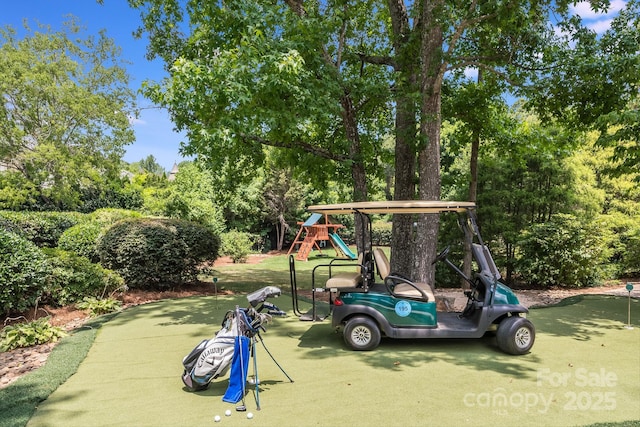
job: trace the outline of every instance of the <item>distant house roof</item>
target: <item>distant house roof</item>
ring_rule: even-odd
[[[176,180],[175,179],[175,178],[178,172],[179,171],[178,166],[175,162],[171,170],[167,179],[170,181]]]

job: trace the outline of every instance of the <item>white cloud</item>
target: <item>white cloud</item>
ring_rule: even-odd
[[[604,19],[602,20],[598,20],[591,23],[587,23],[587,27],[592,30],[598,34],[601,34],[605,32],[610,29],[613,19]]]
[[[477,80],[478,73],[478,69],[474,67],[468,67],[464,69],[464,74],[467,79],[473,80]]]
[[[626,0],[612,0],[606,13],[601,11],[595,12],[588,1],[583,1],[571,6],[571,13],[579,16],[583,19],[584,25],[598,34],[602,34],[609,29],[613,18],[616,15],[626,6]]]
[[[571,12],[577,15],[586,20],[599,20],[605,17],[611,16],[616,14],[626,6],[626,0],[612,0],[608,9],[606,13],[599,11],[597,12],[592,9],[590,4],[588,1],[584,1],[577,3],[571,7]]]
[[[147,122],[139,118],[138,118],[130,116],[129,117],[128,119],[130,124],[134,126],[137,125],[147,125]]]

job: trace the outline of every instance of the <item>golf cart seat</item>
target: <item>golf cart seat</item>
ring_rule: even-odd
[[[361,285],[363,277],[362,274],[363,255],[359,253],[357,263],[354,267],[357,271],[349,271],[332,274],[330,267],[330,278],[326,281],[325,287],[331,289],[338,289],[355,288]]]
[[[395,295],[399,297],[424,300],[426,294],[428,302],[435,301],[434,292],[430,285],[426,283],[420,283],[411,281],[397,274],[392,274],[390,268],[390,264],[386,255],[380,248],[374,248],[373,253],[377,268],[378,273],[381,279],[387,284],[389,282],[393,284],[389,287],[391,292]]]

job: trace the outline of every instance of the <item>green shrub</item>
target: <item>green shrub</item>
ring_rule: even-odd
[[[130,209],[136,209],[142,207],[143,201],[141,191],[124,180],[121,184],[113,183],[107,186],[88,187],[81,190],[81,202],[78,209],[84,212],[92,212],[101,208]]]
[[[62,328],[50,325],[48,316],[39,319],[24,323],[20,323],[15,325],[6,326],[0,333],[0,351],[9,351],[18,348],[26,347],[58,341],[58,339],[66,335],[65,331]]]
[[[607,246],[612,253],[609,261],[612,272],[610,277],[636,277],[640,276],[640,217],[636,216],[630,216],[617,212],[613,212],[602,216],[602,222],[605,224],[610,236]]]
[[[88,258],[76,255],[75,253],[58,249],[45,249],[45,253],[49,258],[49,263],[51,271],[48,281],[46,302],[55,305],[62,306],[79,301],[86,297],[98,297],[109,293],[123,286],[124,280],[115,272],[105,269],[101,265],[92,263]]]
[[[391,246],[392,228],[392,223],[385,221],[375,221],[372,225],[371,238],[373,246]],[[355,244],[355,228],[352,226],[339,229],[338,233],[343,241],[348,244],[351,245]]]
[[[87,221],[76,225],[66,230],[61,236],[58,242],[58,247],[88,258],[93,262],[99,262],[99,257],[96,248],[98,238],[110,227],[115,223],[123,219],[134,218],[139,218],[143,216],[138,212],[122,209],[104,208],[87,215]]]
[[[108,230],[98,241],[97,250],[103,265],[118,272],[124,279],[126,284],[133,288],[153,288],[160,289],[178,285],[196,278],[198,265],[205,260],[216,260],[219,249],[219,238],[204,226],[186,221],[170,219],[141,219],[122,220]]]
[[[60,237],[65,230],[85,220],[85,215],[77,212],[26,212],[0,211],[0,217],[7,221],[14,224],[15,227],[20,230],[20,234],[24,236],[40,247],[55,247]]]
[[[94,262],[99,262],[99,257],[96,250],[97,241],[101,233],[103,228],[98,222],[90,222],[78,224],[66,230],[61,236],[58,242],[58,247],[64,250],[73,252],[79,256],[83,256]]]
[[[221,239],[222,242],[221,247],[221,251],[223,255],[231,257],[234,263],[242,263],[246,262],[247,257],[251,252],[255,237],[249,233],[234,230],[229,232],[222,234]]]
[[[122,308],[122,303],[118,300],[111,297],[103,298],[89,297],[85,297],[83,301],[76,304],[77,308],[84,310],[88,310],[91,318],[118,311]]]
[[[142,214],[136,211],[129,210],[123,209],[107,208],[103,208],[95,211],[89,214],[89,220],[98,224],[101,226],[106,227],[110,226],[121,220],[126,219],[137,218],[141,218]]]
[[[387,222],[377,221],[372,224],[372,242],[374,246],[390,246],[392,238],[392,222]]]
[[[620,263],[618,275],[622,277],[636,277],[640,276],[640,226],[636,226],[636,228],[628,231],[619,237],[623,250],[620,254]]]
[[[13,233],[0,229],[0,313],[21,312],[33,306],[46,288],[48,274],[50,270],[46,257],[38,247],[28,240]]]
[[[521,276],[522,280],[531,285],[576,287],[593,286],[600,282],[607,254],[601,242],[603,238],[600,227],[595,224],[582,224],[575,216],[563,214],[556,214],[550,222],[534,225],[523,233],[523,237],[519,244],[519,252],[517,262],[517,269]]]

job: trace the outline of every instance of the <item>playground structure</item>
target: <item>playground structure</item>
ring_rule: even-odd
[[[334,224],[330,222],[328,216],[324,214],[324,224],[319,222],[323,215],[318,213],[314,213],[304,222],[298,222],[300,228],[287,254],[289,255],[299,246],[296,256],[296,260],[302,261],[306,261],[311,251],[315,248],[322,254],[322,251],[319,242],[324,241],[328,241],[336,252],[337,256],[341,255],[345,258],[355,260],[357,257],[349,248],[337,233],[337,230],[345,227],[341,224]]]

